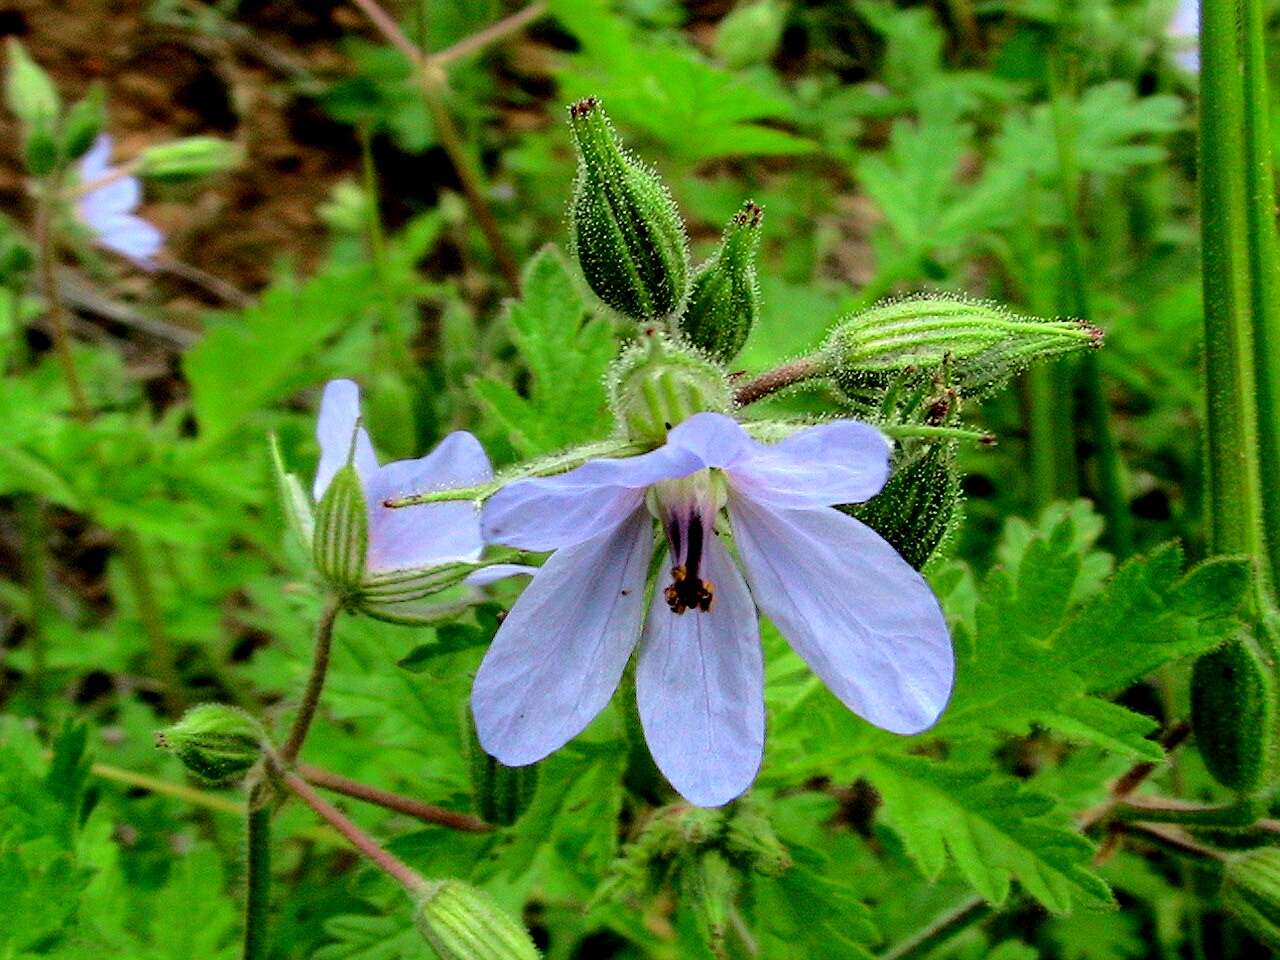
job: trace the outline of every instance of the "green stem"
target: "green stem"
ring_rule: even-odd
[[[1082,358],[1080,369],[1081,387],[1094,448],[1098,500],[1108,524],[1107,533],[1115,552],[1123,558],[1133,551],[1133,525],[1128,493],[1128,481],[1115,435],[1097,356],[1090,354]],[[1064,210],[1063,283],[1070,302],[1069,312],[1086,323],[1092,323],[1092,310],[1085,270],[1084,241],[1079,219],[1080,175],[1075,156],[1075,137],[1073,124],[1056,63],[1051,65],[1051,103],[1057,150],[1059,187]]]
[[[171,715],[179,714],[186,704],[173,649],[167,636],[142,542],[135,532],[126,528],[117,531],[115,538],[119,556],[132,592],[140,621],[149,643],[153,671],[161,686],[166,711]]]
[[[366,199],[366,230],[370,256],[373,262],[382,302],[383,314],[382,330],[387,344],[387,358],[391,367],[404,364],[408,359],[408,344],[401,328],[401,322],[395,294],[391,285],[386,240],[381,219],[380,194],[370,132],[367,124],[360,124],[357,131],[360,144],[362,183]]]
[[[1250,249],[1251,286],[1259,460],[1259,506],[1265,539],[1266,573],[1270,573],[1270,603],[1275,606],[1276,577],[1280,576],[1280,259],[1277,240],[1275,178],[1270,127],[1270,101],[1267,78],[1265,20],[1261,0],[1241,0],[1244,82],[1244,128],[1247,151],[1244,161]]]
[[[985,918],[992,913],[992,907],[981,897],[974,897],[943,913],[922,930],[880,954],[880,960],[905,960],[930,954],[934,949]]]
[[[35,217],[35,240],[38,253],[39,281],[56,354],[61,367],[73,408],[78,419],[87,422],[93,415],[76,369],[70,337],[67,328],[66,313],[57,282],[57,243],[54,226],[55,206],[60,189],[61,175],[54,173],[41,186]]]
[[[1266,812],[1266,804],[1254,798],[1245,798],[1233,803],[1221,806],[1200,806],[1179,801],[1144,798],[1130,800],[1117,806],[1114,812],[1116,819],[1130,822],[1167,823],[1195,826],[1237,828],[1250,826],[1258,821]]]
[[[1035,367],[1026,374],[1028,426],[1033,499],[1037,509],[1042,510],[1058,498],[1060,478],[1063,472],[1059,464],[1059,454],[1068,452],[1060,449],[1053,413],[1055,398],[1055,378],[1051,368]]]
[[[25,495],[18,498],[18,507],[24,538],[23,562],[29,601],[26,639],[31,655],[31,671],[30,678],[35,718],[43,726],[48,720],[48,684],[46,627],[49,609],[47,529],[45,525],[40,501],[33,495]]]
[[[246,896],[244,918],[243,960],[265,960],[268,954],[268,941],[269,899],[271,876],[271,860],[270,831],[272,814],[269,791],[260,784],[250,789],[247,806]]]
[[[288,738],[280,753],[284,762],[291,765],[295,762],[309,732],[323,689],[329,664],[334,624],[342,605],[335,596],[327,600],[316,626],[312,666],[307,686]]]
[[[1246,201],[1248,190],[1244,159],[1248,154],[1235,3],[1218,2],[1201,4],[1201,58],[1200,172],[1205,333],[1207,468],[1210,497],[1211,545],[1216,553],[1262,556],[1258,469],[1257,390],[1254,360],[1250,235]]]

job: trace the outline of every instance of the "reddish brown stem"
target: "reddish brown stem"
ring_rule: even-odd
[[[415,871],[379,845],[344,814],[318,794],[297,773],[276,771],[284,785],[376,865],[399,882],[411,893],[422,893],[427,887],[427,881]]]
[[[539,0],[483,29],[428,57],[432,63],[442,66],[480,51],[485,47],[523,29],[527,25],[540,18],[547,12],[547,3]]]
[[[1155,762],[1144,762],[1135,765],[1114,781],[1110,786],[1108,799],[1102,803],[1081,813],[1077,820],[1080,830],[1086,830],[1098,823],[1111,813],[1119,803],[1127,798],[1135,791],[1162,765]],[[1191,725],[1185,722],[1179,722],[1167,730],[1160,740],[1161,745],[1166,752],[1171,752],[1184,742],[1191,734]]]
[[[298,774],[311,784],[437,825],[464,832],[480,833],[493,831],[493,825],[471,815],[450,810],[349,779],[343,776],[311,765],[302,764],[297,767]]]
[[[337,598],[330,598],[326,603],[316,627],[312,667],[305,691],[287,741],[280,752],[285,764],[293,765],[307,736],[323,690],[329,664],[334,624],[341,607]]]
[[[735,391],[735,402],[740,406],[745,406],[793,385],[818,377],[822,374],[824,367],[816,358],[806,357],[782,365],[764,373],[746,382]]]

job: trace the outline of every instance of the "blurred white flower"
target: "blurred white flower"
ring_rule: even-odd
[[[84,194],[76,202],[76,214],[79,220],[92,231],[100,245],[125,257],[146,269],[154,268],[154,259],[163,244],[163,235],[158,228],[134,213],[141,199],[141,184],[137,177],[122,176]],[[81,185],[90,185],[109,176],[114,172],[109,165],[113,138],[103,133],[79,162],[77,169]]]

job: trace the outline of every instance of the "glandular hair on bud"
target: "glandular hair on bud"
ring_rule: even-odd
[[[538,960],[539,953],[525,928],[506,913],[484,892],[460,880],[448,879],[429,883],[414,914],[416,927],[441,960]]]
[[[763,208],[749,200],[726,226],[721,245],[708,261],[696,270],[688,303],[678,325],[685,339],[720,362],[728,362],[741,350],[760,311],[761,299],[756,268],[763,217]]]
[[[1224,786],[1247,794],[1270,781],[1276,747],[1276,685],[1272,669],[1254,638],[1243,632],[1220,647],[1201,656],[1193,666],[1191,684],[1191,718],[1198,748],[1211,774]]]
[[[666,318],[682,308],[688,294],[690,271],[686,230],[670,194],[656,173],[624,150],[598,99],[591,96],[570,106],[570,123],[579,158],[578,173],[570,206],[571,245],[589,285],[605,304],[625,315],[641,321]]]
[[[1230,858],[1224,870],[1221,894],[1221,901],[1225,910],[1254,936],[1275,950],[1280,951],[1280,847],[1263,847]]]
[[[368,535],[367,505],[360,479],[353,464],[349,463],[336,472],[316,508],[312,545],[314,562],[321,575],[340,593],[350,593],[360,587],[365,569]]]
[[[1034,362],[1100,345],[1103,334],[1095,327],[1072,320],[1050,320],[1018,316],[996,305],[952,297],[922,296],[884,303],[836,322],[822,350],[822,359],[837,387],[855,403],[901,377],[927,380],[946,368],[949,382],[970,398],[984,395]]]
[[[539,781],[539,769],[537,763],[519,767],[507,767],[488,754],[481,746],[470,709],[464,707],[464,721],[466,728],[470,780],[476,811],[486,822],[501,826],[509,826],[515,823],[532,802]]]
[[[960,517],[961,491],[959,473],[954,461],[955,441],[938,441],[922,445],[904,456],[895,465],[888,481],[878,495],[863,504],[842,508],[874,530],[884,539],[916,570],[922,570],[958,524]]]
[[[156,746],[172,751],[189,771],[202,780],[214,785],[230,785],[242,779],[262,757],[267,738],[260,723],[243,710],[222,704],[203,704],[191,708],[172,726],[155,734]]]
[[[621,354],[610,369],[607,384],[612,412],[630,439],[660,441],[672,427],[698,412],[728,412],[732,406],[732,392],[723,369],[699,351],[684,344],[675,343],[658,332],[648,331]]]

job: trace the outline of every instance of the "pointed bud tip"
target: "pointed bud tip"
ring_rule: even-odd
[[[751,200],[747,200],[740,211],[732,217],[732,224],[736,226],[744,226],[754,228],[760,226],[763,220],[764,212],[763,207]]]
[[[568,107],[571,119],[580,119],[589,115],[600,106],[600,99],[595,96],[588,96],[569,105]]]

